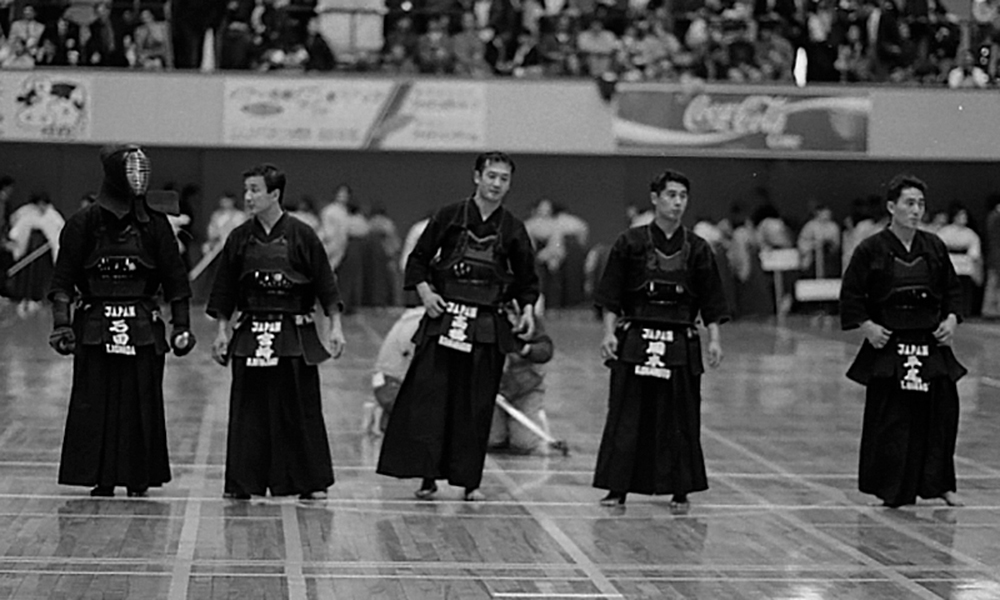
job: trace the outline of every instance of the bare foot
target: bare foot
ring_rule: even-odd
[[[957,507],[964,506],[964,503],[956,493],[952,491],[944,493],[941,497],[948,506]]]
[[[478,489],[474,489],[472,490],[466,490],[464,497],[465,501],[475,502],[482,501],[486,499],[485,495]]]

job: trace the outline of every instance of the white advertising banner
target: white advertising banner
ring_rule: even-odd
[[[393,90],[394,82],[390,80],[365,80],[361,79],[331,80],[327,79],[254,77],[250,78],[227,78],[224,85],[223,144],[233,146],[350,149],[363,148],[382,109]]]
[[[387,108],[372,143],[373,147],[404,150],[454,150],[479,149],[486,146],[486,97],[484,84],[477,82],[428,80],[398,82],[393,100]]]
[[[486,102],[484,84],[476,82],[448,81],[408,81],[353,79],[336,80],[305,78],[236,78],[226,78],[223,118],[223,143],[228,146],[348,149],[450,150],[477,149],[485,145]]]
[[[23,72],[0,72],[0,140],[19,141],[46,141],[61,142],[90,140],[92,129],[92,86],[89,78],[75,74],[27,71]]]

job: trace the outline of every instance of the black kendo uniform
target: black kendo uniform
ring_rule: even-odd
[[[159,294],[170,305],[173,330],[170,344],[178,355],[186,354],[193,346],[189,315],[190,287],[171,227],[152,191],[148,195],[149,161],[142,149],[136,146],[120,146],[102,149],[104,181],[96,203],[73,214],[60,234],[60,250],[48,296],[53,302],[54,330],[49,342],[59,353],[74,355],[74,374],[58,479],[61,484],[95,486],[92,495],[113,495],[113,486],[126,486],[132,495],[143,493],[149,487],[157,487],[171,480],[166,437],[162,384],[168,344],[158,302]],[[70,318],[70,303],[76,306]]]
[[[231,318],[235,310],[239,311],[229,349],[233,375],[230,404],[224,493],[237,497],[266,494],[268,490],[275,496],[323,492],[335,482],[323,413],[318,365],[331,356],[320,341],[312,313],[317,300],[325,311],[340,304],[339,290],[322,245],[312,228],[286,213],[280,217],[269,234],[255,217],[236,228],[225,242],[206,312],[213,317]]]
[[[617,360],[608,360],[611,376],[608,415],[598,455],[593,486],[617,493],[669,494],[682,495],[708,489],[704,459],[700,442],[701,376],[704,372],[699,335],[694,323],[699,313],[706,324],[726,322],[729,316],[718,268],[709,243],[682,226],[669,239],[655,222],[646,226],[633,228],[620,235],[611,250],[608,263],[595,296],[595,305],[619,315],[616,333],[618,340]]]
[[[892,331],[892,336],[882,349],[876,349],[866,339],[846,376],[867,387],[860,454],[859,490],[880,497],[889,507],[915,503],[917,497],[936,498],[956,490],[954,455],[959,420],[959,404],[956,381],[968,372],[959,364],[950,347],[938,345],[932,333],[951,312],[961,319],[961,288],[943,242],[934,235],[917,229],[909,251],[888,228],[862,242],[854,253],[843,278],[840,299],[842,329],[855,329],[868,319]]]
[[[494,407],[506,354],[515,349],[515,339],[501,305],[515,298],[521,306],[533,305],[538,300],[539,288],[532,246],[523,224],[501,205],[485,221],[472,199],[445,207],[435,214],[408,259],[405,276],[405,289],[414,289],[418,283],[428,281],[447,303],[447,312],[438,318],[424,316],[414,337],[415,353],[398,394],[383,440],[377,473],[403,478],[446,479],[450,484],[472,490],[480,487]]]

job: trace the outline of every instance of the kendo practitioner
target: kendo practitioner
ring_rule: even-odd
[[[515,163],[501,151],[478,155],[473,172],[475,191],[471,198],[442,208],[434,214],[407,261],[403,286],[416,290],[426,311],[414,337],[414,357],[401,385],[385,434],[376,472],[401,478],[420,477],[423,481],[415,496],[429,500],[437,491],[436,479],[464,488],[465,501],[483,500],[480,488],[494,406],[507,353],[516,348],[515,334],[531,339],[535,330],[533,307],[540,293],[532,245],[523,223],[501,205],[510,187]],[[518,315],[514,327],[509,323],[502,307],[509,302],[516,303]]]
[[[49,343],[59,354],[74,355],[74,373],[58,478],[60,484],[92,486],[91,496],[113,496],[115,486],[125,486],[129,496],[145,496],[149,487],[158,487],[171,480],[166,436],[162,385],[166,352],[171,349],[180,357],[190,352],[196,341],[190,330],[189,301],[191,294],[187,276],[165,211],[177,215],[177,197],[161,192],[147,192],[150,176],[150,160],[142,148],[131,144],[102,148],[103,185],[95,203],[74,213],[60,233],[60,249],[48,295],[52,303],[54,326]],[[168,341],[159,303],[160,296],[170,306],[172,330]]]
[[[647,225],[632,228],[621,234],[613,245],[604,274],[595,295],[595,304],[604,311],[604,335],[599,352],[611,370],[609,408],[597,460],[593,486],[610,491],[600,502],[607,506],[625,504],[627,493],[672,494],[671,509],[681,511],[688,510],[688,494],[709,488],[700,440],[701,376],[704,372],[700,336],[695,324],[699,314],[708,331],[708,362],[714,369],[723,359],[719,327],[730,318],[717,263],[710,244],[680,223],[689,201],[690,181],[684,174],[668,170],[656,175],[649,187],[655,218]]]
[[[859,489],[882,500],[885,506],[896,507],[915,503],[917,498],[942,498],[949,506],[961,505],[956,490],[954,458],[959,416],[959,401],[956,383],[967,371],[952,354],[951,343],[961,315],[962,291],[943,240],[918,228],[925,211],[926,184],[915,176],[903,174],[889,182],[885,203],[891,218],[889,226],[863,241],[855,250],[843,278],[840,299],[841,326],[845,331],[860,328],[866,339],[846,376],[866,387],[860,455]]]
[[[206,312],[218,321],[218,332],[212,348],[213,358],[222,365],[232,362],[232,371],[224,497],[244,500],[253,495],[297,495],[306,500],[323,500],[334,479],[330,451],[322,410],[318,365],[330,357],[338,358],[346,347],[340,316],[342,309],[339,292],[322,244],[312,227],[286,213],[282,207],[286,177],[275,165],[263,164],[244,172],[244,207],[253,216],[230,233],[223,248]],[[313,314],[317,301],[330,322],[327,336],[329,351],[322,343]]]

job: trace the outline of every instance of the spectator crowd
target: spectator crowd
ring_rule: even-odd
[[[106,67],[318,71],[348,70],[471,76],[556,77],[610,77],[628,81],[679,81],[689,78],[729,82],[848,82],[944,85],[952,87],[988,87],[996,80],[997,15],[991,0],[977,0],[968,19],[951,13],[941,0],[386,0],[373,6],[345,0],[40,0],[0,0],[0,68],[77,65]]]

